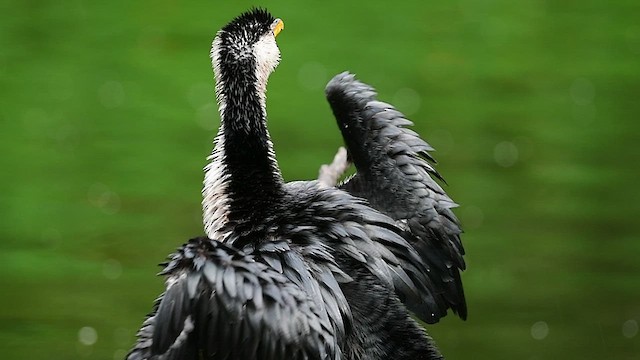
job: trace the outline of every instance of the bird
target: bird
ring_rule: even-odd
[[[265,9],[254,8],[236,17],[217,33],[212,43],[211,56],[221,123],[205,170],[202,207],[205,236],[193,237],[170,256],[161,273],[166,279],[166,287],[137,333],[137,341],[127,356],[127,360],[150,359],[226,359],[233,360],[256,359],[443,359],[430,335],[412,318],[411,313],[433,312],[438,307],[436,289],[428,275],[429,268],[396,220],[372,207],[365,198],[355,196],[342,189],[324,186],[318,181],[284,181],[277,162],[267,127],[266,92],[268,79],[281,60],[275,37],[285,28],[283,21],[274,17]]]
[[[421,319],[428,323],[436,323],[450,309],[464,320],[467,316],[467,307],[460,272],[466,269],[464,258],[465,251],[460,238],[462,231],[459,221],[451,209],[458,206],[434,179],[445,181],[434,166],[437,162],[430,153],[434,149],[415,132],[408,127],[414,124],[392,105],[378,100],[375,88],[356,79],[354,74],[343,72],[331,79],[325,89],[325,93],[343,138],[346,148],[341,148],[332,164],[321,169],[319,180],[324,180],[325,186],[336,186],[355,196],[366,199],[370,206],[394,219],[397,225],[405,230],[405,236],[430,268],[428,274],[435,288],[437,305],[434,312],[418,314]],[[346,170],[351,162],[356,166],[356,173],[338,185],[337,180]]]

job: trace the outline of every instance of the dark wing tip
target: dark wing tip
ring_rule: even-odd
[[[325,89],[325,92],[327,95],[336,91],[340,91],[342,89],[348,84],[355,81],[355,75],[348,72],[349,71],[345,71],[338,74],[333,77],[328,83]]]
[[[369,85],[357,80],[354,74],[345,71],[334,76],[328,83],[325,89],[325,93],[327,98],[332,105],[338,101],[345,101],[354,100],[359,102],[362,101],[370,101],[376,96],[375,89]]]

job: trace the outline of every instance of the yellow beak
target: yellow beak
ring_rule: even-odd
[[[275,24],[273,31],[275,38],[284,28],[284,22],[280,19],[276,19]]]

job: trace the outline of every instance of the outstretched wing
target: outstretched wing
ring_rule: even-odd
[[[202,237],[192,239],[175,253],[162,273],[168,276],[166,292],[158,299],[153,313],[147,318],[138,334],[138,341],[127,357],[128,360],[147,359],[300,359],[340,359],[341,355],[334,329],[326,314],[306,292],[288,279],[280,272],[248,255],[216,241]]]
[[[443,180],[433,166],[435,161],[429,153],[433,148],[406,126],[414,125],[391,105],[378,101],[373,88],[357,80],[350,73],[341,73],[333,78],[326,87],[326,95],[343,136],[349,157],[356,167],[357,173],[339,187],[354,195],[367,199],[371,206],[394,219],[398,225],[406,230],[406,237],[429,267],[428,275],[434,287],[433,291],[441,298],[444,308],[434,309],[434,313],[445,314],[449,307],[462,318],[466,318],[467,312],[460,271],[465,269],[464,250],[460,239],[461,229],[458,221],[451,209],[457,206],[432,177]]]

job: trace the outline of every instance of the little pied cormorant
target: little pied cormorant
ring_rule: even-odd
[[[285,183],[279,170],[266,124],[265,94],[268,77],[278,64],[280,55],[275,39],[284,24],[264,10],[255,9],[241,15],[220,30],[214,40],[211,52],[221,123],[209,164],[205,169],[203,209],[206,236],[192,239],[171,256],[162,273],[167,277],[167,287],[138,333],[138,340],[127,359],[410,359],[442,359],[429,336],[410,316],[404,305],[423,319],[441,311],[439,288],[428,275],[430,269],[408,229],[399,227],[394,219],[369,206],[367,201],[339,189],[322,186],[318,181]]]

